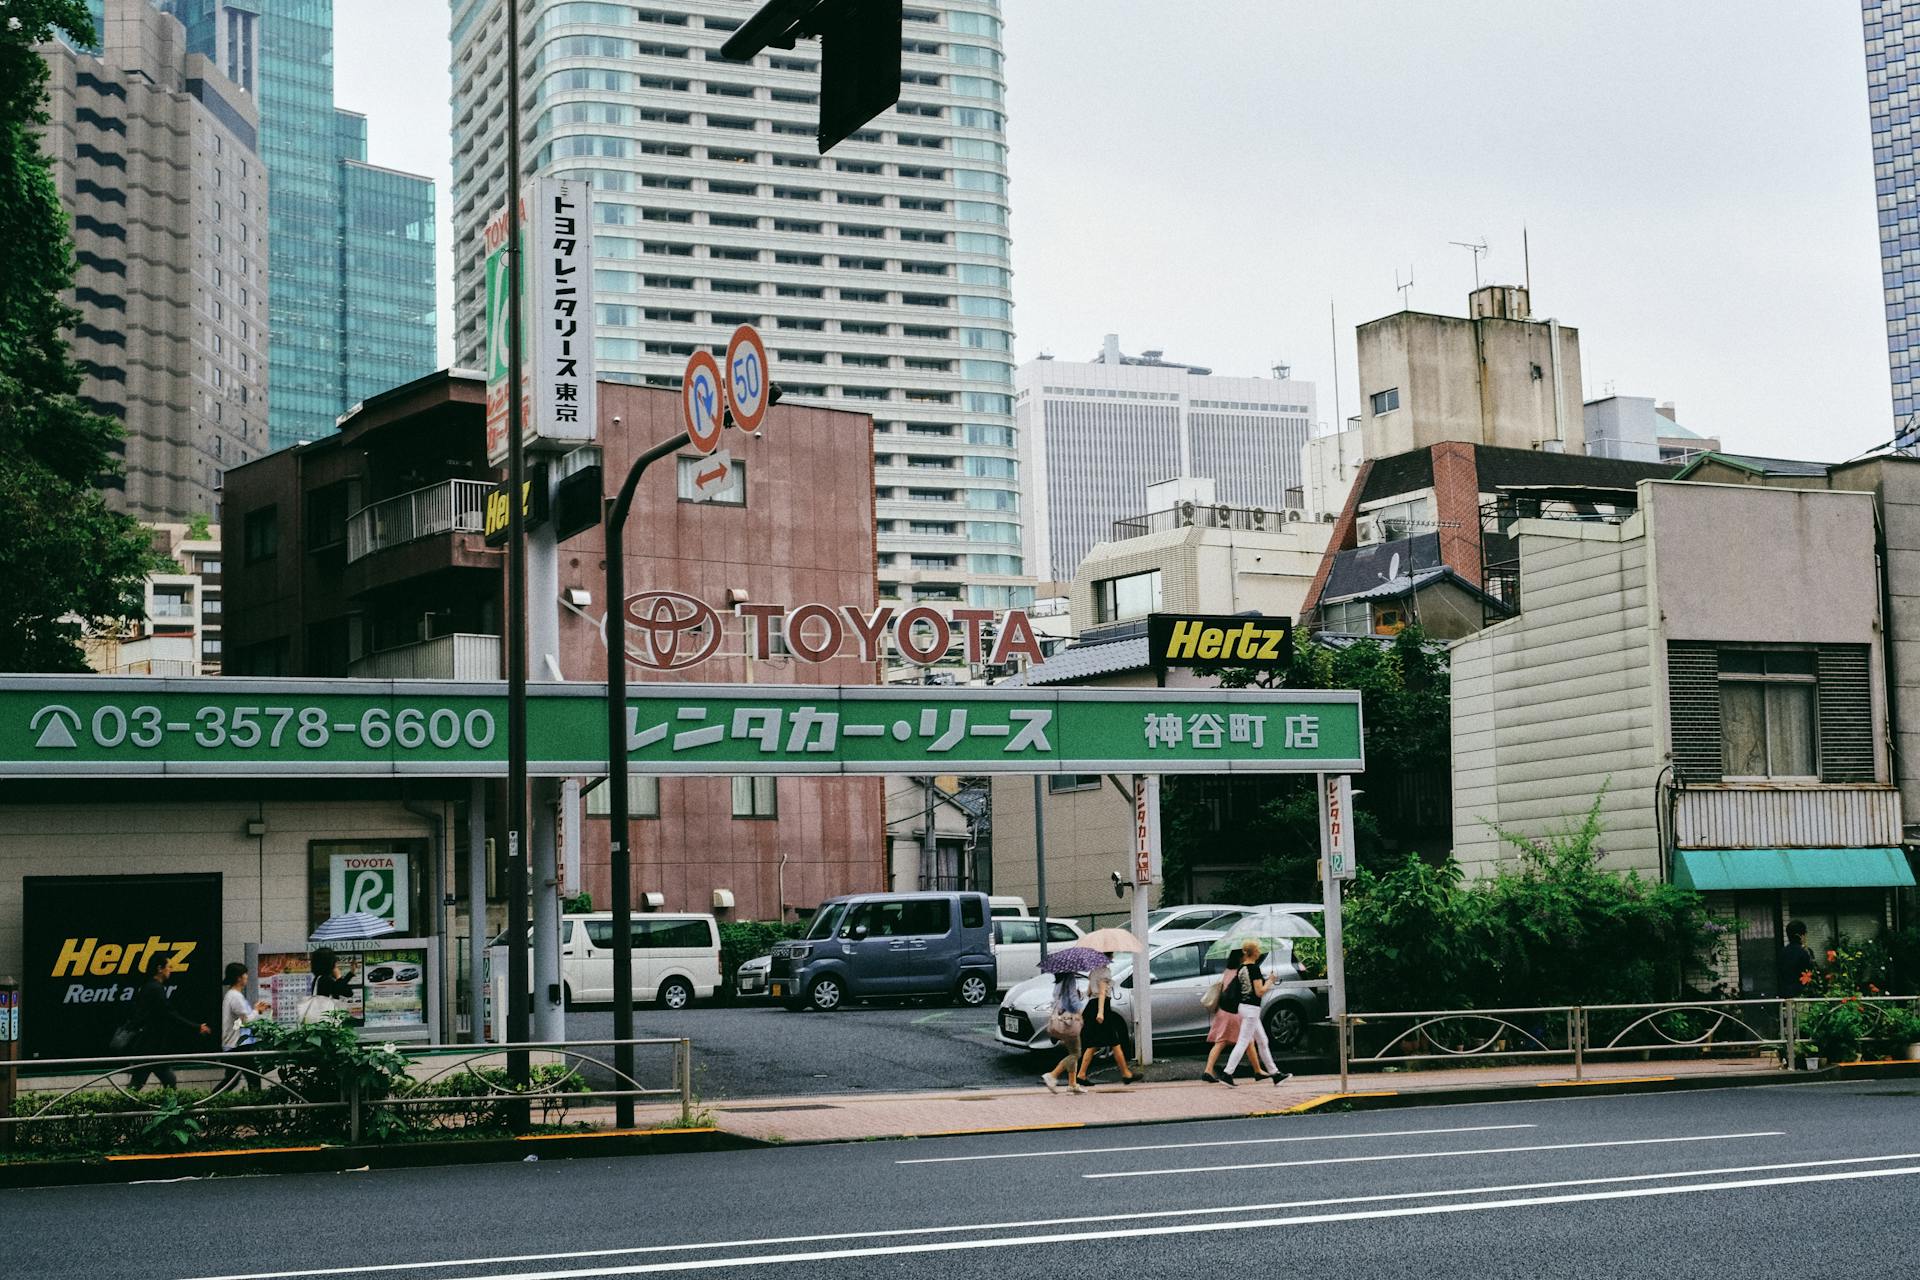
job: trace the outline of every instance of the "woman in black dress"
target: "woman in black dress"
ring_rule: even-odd
[[[1110,1008],[1112,981],[1110,966],[1101,966],[1090,975],[1090,983],[1082,1033],[1083,1054],[1079,1074],[1084,1079],[1096,1051],[1110,1047],[1121,1076],[1121,1084],[1133,1084],[1137,1078],[1128,1065],[1124,1048],[1126,1031],[1122,1017]]]

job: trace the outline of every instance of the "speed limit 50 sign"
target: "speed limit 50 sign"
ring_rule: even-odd
[[[763,340],[751,324],[743,324],[736,329],[729,342],[723,371],[727,397],[737,426],[743,431],[752,432],[758,429],[769,407],[770,391],[767,355]]]

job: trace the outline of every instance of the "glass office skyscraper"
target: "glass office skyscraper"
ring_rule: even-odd
[[[1920,273],[1920,174],[1915,171],[1915,120],[1920,117],[1920,4],[1899,0],[1862,0],[1867,73],[1893,407],[1897,434],[1910,437],[1913,417],[1920,409]]]
[[[760,0],[696,0],[674,5],[537,0],[522,17],[523,157],[528,170],[589,180],[594,190],[598,372],[601,376],[674,387],[695,348],[724,346],[735,325],[750,321],[765,333],[775,376],[790,398],[874,416],[880,596],[887,601],[1004,608],[1031,600],[1033,579],[1021,553],[1021,480],[1014,431],[1007,160],[1000,6],[993,0],[910,3],[905,7],[902,101],[822,158],[816,150],[820,47],[765,51],[747,65],[722,60],[718,48]],[[506,199],[502,0],[453,0],[453,219],[458,363],[478,364],[484,329],[482,227]]]
[[[437,368],[434,193],[432,180],[367,164],[366,117],[336,108],[333,98],[333,0],[166,0],[166,7],[185,23],[193,50],[205,54],[259,102],[261,151],[269,175],[270,441],[276,449],[331,433],[337,417],[366,396]]]

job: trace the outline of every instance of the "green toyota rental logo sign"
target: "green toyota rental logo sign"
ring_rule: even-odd
[[[410,887],[408,879],[408,855],[401,853],[333,854],[330,859],[330,915],[367,913],[384,919],[402,934],[410,927]]]
[[[660,684],[631,689],[627,741],[635,773],[782,774],[1360,772],[1364,766],[1359,695],[1354,692],[893,686],[767,686]],[[0,776],[492,776],[506,773],[506,698],[503,684],[472,682],[10,677],[0,680]],[[542,777],[603,774],[607,755],[605,697],[600,685],[536,685],[529,696],[529,768]]]

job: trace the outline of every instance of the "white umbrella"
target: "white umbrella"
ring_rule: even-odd
[[[1111,954],[1126,951],[1144,951],[1144,946],[1136,936],[1126,929],[1109,926],[1084,935],[1076,940],[1076,945],[1088,947],[1094,950]]]
[[[386,919],[368,912],[351,912],[331,917],[316,928],[310,936],[311,944],[345,940],[373,939],[397,933],[397,928]]]

